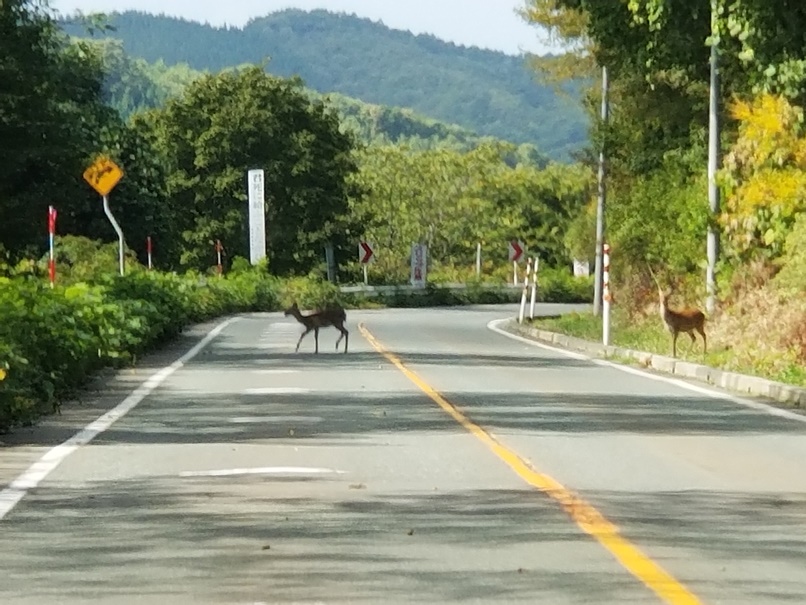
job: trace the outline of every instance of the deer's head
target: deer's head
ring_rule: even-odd
[[[295,315],[299,312],[299,308],[296,301],[294,301],[292,305],[292,306],[285,310],[284,315],[287,316],[291,315]]]

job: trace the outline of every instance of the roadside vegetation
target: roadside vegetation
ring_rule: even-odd
[[[664,287],[674,286],[670,308],[695,307],[705,311],[706,231],[710,223],[720,236],[716,308],[707,319],[708,353],[703,359],[701,341],[690,351],[688,335],[679,336],[678,356],[797,385],[806,385],[806,135],[803,109],[806,102],[805,17],[787,11],[783,2],[739,3],[718,2],[713,32],[710,10],[684,2],[660,0],[579,2],[575,0],[530,0],[523,12],[528,21],[547,28],[555,39],[568,46],[568,54],[535,59],[535,65],[547,80],[584,76],[598,82],[602,65],[607,65],[610,82],[611,116],[607,124],[597,119],[588,165],[595,166],[594,150],[606,149],[608,175],[607,240],[611,247],[611,280],[614,303],[611,340],[616,345],[671,355],[671,335],[665,332],[658,311],[658,289],[652,278],[653,271]],[[719,117],[722,125],[721,164],[717,177],[721,198],[720,213],[709,214],[707,171],[710,42],[718,43],[720,68]],[[564,235],[576,258],[593,258],[596,209],[594,200],[575,217]],[[544,328],[601,341],[601,319],[576,315],[537,322]],[[595,86],[588,97],[590,115],[598,116],[601,93]]]
[[[55,288],[51,288],[46,277],[46,263],[23,261],[13,267],[0,264],[0,307],[4,309],[0,330],[0,433],[16,425],[31,423],[44,414],[60,411],[61,402],[75,395],[101,369],[135,365],[138,357],[178,336],[187,325],[236,313],[282,311],[296,302],[304,309],[322,308],[334,302],[348,308],[450,306],[463,304],[514,302],[520,295],[520,290],[491,287],[491,282],[471,281],[465,290],[453,291],[432,282],[422,293],[403,290],[374,295],[355,293],[345,294],[319,274],[281,278],[270,274],[265,263],[253,268],[244,258],[237,258],[226,275],[218,275],[215,266],[204,272],[189,270],[184,273],[149,271],[130,256],[125,276],[117,275],[117,246],[68,235],[61,242],[64,272]],[[542,297],[559,302],[588,300],[593,285],[556,271],[549,273]]]

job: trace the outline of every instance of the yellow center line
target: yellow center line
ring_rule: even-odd
[[[665,602],[671,605],[686,605],[701,604],[700,600],[678,581],[633,544],[621,535],[617,527],[606,519],[596,508],[576,495],[550,476],[539,472],[515,452],[502,444],[483,428],[475,423],[416,374],[407,368],[400,359],[381,345],[367,329],[364,324],[359,324],[359,331],[374,348],[400,370],[403,374],[464,428],[486,445],[524,481],[557,501],[579,528],[594,538],[603,546],[633,575]]]

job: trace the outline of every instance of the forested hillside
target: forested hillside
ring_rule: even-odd
[[[341,129],[348,131],[364,144],[404,144],[414,150],[441,148],[468,151],[495,137],[484,137],[454,124],[448,124],[422,116],[409,109],[370,104],[336,93],[322,94],[305,87],[304,92],[313,100],[326,102],[339,113]],[[117,110],[124,120],[139,112],[160,108],[171,99],[178,98],[191,83],[207,74],[191,68],[186,64],[167,65],[163,62],[149,63],[143,59],[129,56],[123,50],[121,41],[112,39],[94,40],[76,37],[73,42],[80,45],[102,65],[103,74],[102,97],[106,104]],[[538,151],[534,144],[522,143],[516,150],[516,158],[545,166],[549,158]]]
[[[161,61],[168,65],[185,63],[193,69],[212,72],[246,63],[260,63],[269,57],[268,72],[281,76],[299,75],[307,86],[321,93],[338,93],[377,105],[408,108],[430,118],[457,125],[481,135],[488,135],[518,143],[530,143],[552,158],[568,159],[569,152],[580,149],[587,141],[587,119],[579,103],[579,86],[570,86],[571,95],[559,95],[550,88],[538,84],[525,59],[485,50],[457,46],[429,36],[415,36],[365,19],[322,11],[287,10],[251,21],[245,28],[218,28],[173,18],[130,12],[110,15],[109,22],[115,29],[102,35],[121,39],[126,53],[153,63]],[[75,36],[86,36],[86,29],[80,24],[61,23],[67,32]]]

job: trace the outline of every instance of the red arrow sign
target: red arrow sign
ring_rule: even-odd
[[[514,240],[509,243],[509,260],[517,262],[521,257],[523,253],[524,243]]]
[[[359,247],[359,257],[360,263],[365,264],[369,263],[372,259],[374,255],[374,251],[370,243],[364,242],[360,242]]]

